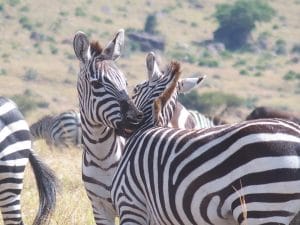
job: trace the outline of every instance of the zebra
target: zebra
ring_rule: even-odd
[[[127,134],[121,130],[130,130],[134,126],[140,122],[143,117],[142,113],[135,107],[128,95],[127,88],[127,83],[125,77],[115,62],[120,56],[124,43],[124,30],[120,29],[109,43],[103,48],[96,42],[90,42],[85,34],[79,31],[75,34],[73,42],[74,52],[80,63],[80,71],[78,76],[77,87],[82,128],[82,146],[83,150],[82,165],[82,177],[86,191],[92,205],[94,217],[96,224],[114,224],[116,213],[111,203],[110,196],[110,189],[112,178],[123,151],[123,147],[126,139],[122,136]]]
[[[54,174],[36,155],[33,151],[29,128],[27,123],[15,103],[11,100],[5,97],[0,97],[0,206],[4,225],[12,225],[14,224],[23,225],[20,201],[23,184],[24,173],[25,167],[29,161],[31,164],[36,180],[40,198],[39,203],[39,209],[33,223],[35,225],[45,224],[50,218],[51,214],[55,208],[57,184],[57,180]]]
[[[176,105],[175,109],[173,114],[174,114],[168,124],[168,127],[181,128],[207,128],[219,125],[219,122],[195,110],[186,109],[180,102],[177,102]],[[159,67],[157,60],[157,58],[154,52],[150,52],[147,54],[146,61],[146,65],[148,77],[151,77],[156,78],[162,75],[164,73],[163,72]]]
[[[82,122],[83,150],[83,154],[82,175],[86,191],[92,205],[94,217],[96,224],[114,224],[115,218],[117,214],[111,203],[110,191],[113,175],[116,169],[121,156],[122,156],[125,139],[122,135],[127,132],[120,132],[120,128],[110,122],[113,118],[108,118],[114,114],[120,115],[119,109],[115,108],[116,112],[112,111],[107,118],[102,116],[105,109],[95,111],[98,107],[91,105],[90,101],[95,101],[98,105],[102,104],[100,97],[104,99],[104,103],[109,107],[109,104],[118,106],[119,104],[113,96],[116,95],[110,91],[115,90],[110,83],[96,80],[94,76],[98,75],[96,69],[106,66],[109,68],[108,73],[102,72],[103,79],[112,79],[112,82],[116,82],[110,74],[116,74],[122,85],[114,85],[121,89],[126,90],[125,78],[113,63],[120,55],[124,42],[124,31],[122,28],[107,46],[105,50],[101,50],[97,41],[90,44],[85,34],[79,31],[75,36],[73,42],[75,54],[79,60],[81,65],[78,81],[78,92],[81,118]],[[140,112],[136,112],[128,98],[128,106],[124,105],[123,107],[130,107],[127,112],[122,109],[123,113],[132,113],[132,118],[127,118],[135,124],[141,120],[141,116]],[[94,89],[99,89],[99,95],[94,97],[97,93]],[[93,118],[100,118],[96,123]],[[97,63],[98,68],[93,64]],[[190,126],[186,123],[186,127]]]
[[[69,110],[53,116],[51,115],[46,115],[30,126],[30,131],[32,136],[34,140],[41,139],[45,139],[46,143],[50,146],[54,146],[59,148],[61,147],[80,146],[81,142],[82,135],[81,126],[80,113],[74,110]]]
[[[120,225],[131,224],[215,224],[219,225],[232,224],[275,224],[288,225],[300,208],[300,126],[290,121],[278,119],[265,119],[249,121],[228,125],[223,125],[205,129],[177,129],[165,127],[172,115],[177,97],[181,87],[179,78],[180,64],[172,61],[164,75],[154,79],[150,79],[137,87],[132,98],[137,107],[144,113],[144,118],[137,130],[132,133],[125,146],[123,155],[113,179],[111,194],[112,201],[120,217]]]

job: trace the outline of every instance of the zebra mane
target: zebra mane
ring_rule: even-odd
[[[159,125],[159,119],[160,113],[162,109],[170,98],[176,89],[177,85],[179,79],[181,74],[180,67],[180,63],[175,61],[174,61],[170,63],[167,69],[165,74],[171,76],[172,81],[171,82],[169,85],[169,87],[165,89],[165,90],[159,97],[154,100],[154,113],[153,117],[155,121],[156,125]]]
[[[103,50],[103,49],[99,43],[98,41],[92,41],[90,44],[90,49],[91,53],[95,53],[97,55],[101,54]]]

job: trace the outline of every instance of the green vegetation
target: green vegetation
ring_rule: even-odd
[[[283,79],[286,80],[300,80],[300,72],[297,72],[290,70],[284,75]]]
[[[75,12],[75,16],[81,17],[85,17],[86,16],[86,12],[80,7],[76,7]]]
[[[232,5],[226,3],[217,5],[215,16],[219,24],[219,28],[214,32],[214,40],[224,43],[227,49],[234,50],[239,49],[245,46],[248,42],[250,34],[255,27],[257,22],[267,22],[271,20],[275,13],[275,12],[269,5],[266,1],[258,0],[238,0]]]
[[[49,104],[46,102],[42,100],[40,100],[40,98],[30,90],[26,89],[23,94],[19,94],[12,96],[11,97],[11,98],[18,106],[21,112],[25,115],[27,115],[30,111],[35,110],[38,108],[48,108]]]
[[[23,16],[19,19],[19,23],[21,24],[23,28],[28,30],[32,30],[33,27],[28,17],[24,16]]]
[[[211,113],[215,111],[217,109],[222,106],[231,107],[238,107],[242,105],[244,101],[243,99],[233,94],[228,94],[221,92],[218,91],[214,92],[207,92],[200,95],[195,91],[191,91],[191,92],[185,95],[181,95],[179,98],[179,101],[188,108],[197,110],[201,112],[207,113]]]
[[[23,78],[25,81],[32,81],[36,80],[38,76],[38,72],[35,70],[31,68],[26,70],[24,75]]]

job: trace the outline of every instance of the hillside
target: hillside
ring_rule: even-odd
[[[78,67],[78,62],[73,53],[72,40],[76,31],[81,30],[88,34],[90,38],[106,44],[119,28],[124,28],[125,32],[129,30],[143,30],[147,14],[156,13],[158,22],[157,29],[165,38],[166,42],[165,52],[158,52],[162,65],[173,59],[178,59],[183,62],[183,72],[185,76],[199,73],[208,75],[205,84],[198,91],[200,95],[207,92],[217,91],[227,94],[232,94],[243,98],[245,103],[239,108],[234,109],[223,116],[232,121],[241,120],[254,106],[263,105],[273,106],[295,112],[300,112],[300,78],[294,75],[300,72],[299,53],[291,53],[292,48],[300,44],[300,0],[291,0],[288,5],[284,0],[269,1],[270,5],[274,8],[277,14],[271,22],[258,24],[252,38],[255,42],[264,37],[266,49],[252,53],[230,52],[226,51],[221,54],[207,53],[208,49],[198,44],[212,38],[212,34],[218,25],[213,16],[216,4],[229,1],[215,0],[211,1],[205,0],[173,1],[169,0],[153,1],[136,1],[132,0],[122,1],[84,1],[58,0],[49,1],[27,0],[8,0],[0,3],[0,73],[1,95],[15,98],[29,109],[25,115],[30,122],[43,115],[58,112],[77,107],[77,100],[76,83]],[[145,53],[131,50],[132,44],[127,37],[125,51],[118,63],[127,76],[130,87],[145,78]],[[213,66],[205,65],[199,66],[199,62],[208,58],[214,62]],[[279,47],[285,48],[279,55],[275,53]]]
[[[163,52],[157,51],[162,67],[171,60],[175,59],[182,62],[183,76],[194,76],[198,74],[206,74],[207,78],[198,91],[200,96],[211,93],[219,93],[240,98],[242,104],[225,112],[222,118],[231,122],[242,120],[256,106],[264,105],[277,107],[289,111],[300,113],[300,4],[300,0],[269,0],[270,5],[275,9],[276,15],[270,22],[258,24],[252,35],[253,42],[264,47],[252,52],[232,52],[224,51],[218,52],[200,44],[211,39],[218,25],[213,16],[217,3],[233,3],[233,0],[189,0],[185,1],[173,0],[148,0],[142,1],[132,0],[118,1],[114,0],[84,1],[61,0],[43,1],[37,0],[0,0],[0,95],[14,98],[25,113],[26,118],[30,124],[46,114],[57,113],[70,109],[76,109],[78,105],[76,86],[77,74],[79,67],[73,51],[72,41],[75,33],[80,30],[88,34],[91,40],[96,40],[105,45],[119,28],[124,28],[126,33],[135,30],[143,30],[147,16],[156,12],[157,18],[157,31],[165,38],[166,46]],[[82,151],[76,148],[66,149],[51,149],[42,141],[34,142],[34,150],[56,173],[62,185],[58,195],[57,208],[50,225],[89,225],[94,224],[91,206],[84,189],[81,177],[81,163]],[[117,63],[127,76],[130,91],[132,86],[146,78],[145,59],[146,53],[136,49],[136,44],[126,37],[125,51]],[[25,224],[31,224],[37,209],[38,195],[32,171],[29,165],[27,166],[22,197],[22,206]],[[224,108],[223,104],[216,106],[214,114],[220,113]],[[292,52],[298,45],[298,51]]]

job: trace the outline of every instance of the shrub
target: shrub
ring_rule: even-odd
[[[248,62],[244,59],[237,59],[237,60],[233,65],[233,67],[245,66],[247,63]]]
[[[50,45],[49,48],[50,48],[50,52],[54,55],[56,55],[58,52],[58,48],[56,46],[52,45]]]
[[[17,5],[22,1],[18,0],[8,0],[8,4],[13,7]]]
[[[200,95],[195,91],[191,91],[191,92],[185,95],[180,95],[179,100],[180,102],[188,108],[197,110],[202,112],[209,113],[213,111],[217,108],[223,105],[227,106],[228,107],[237,107],[243,104],[244,100],[241,98],[235,95],[231,94],[226,94],[222,92],[208,92]]]
[[[224,43],[226,48],[231,50],[235,50],[247,45],[248,40],[251,32],[255,27],[255,22],[270,21],[273,16],[274,16],[275,12],[266,2],[259,0],[237,0],[233,5],[227,4],[218,4],[214,15],[219,23],[219,27],[214,33],[214,40]]]
[[[286,42],[282,39],[278,39],[275,44],[275,50],[276,54],[281,55],[287,54],[286,53]]]
[[[31,68],[26,70],[24,75],[23,78],[25,81],[33,81],[37,79],[38,75],[37,71]]]
[[[290,70],[284,75],[283,79],[286,80],[300,80],[300,73],[295,72],[295,71]]]
[[[86,15],[85,11],[81,8],[80,7],[76,7],[75,10],[75,16],[81,17],[85,17]]]
[[[25,115],[29,112],[38,108],[38,107],[43,108],[47,108],[49,104],[44,101],[40,100],[37,99],[38,96],[37,96],[30,91],[30,90],[27,89],[23,92],[25,93],[15,95],[11,97],[13,101],[17,104],[21,112]]]
[[[181,51],[173,51],[175,52],[170,52],[170,58],[177,59],[175,60],[187,62],[192,64],[196,62],[197,60],[195,56],[187,52]]]
[[[300,54],[300,44],[295,44],[292,49],[291,51],[292,53],[296,53]]]
[[[29,12],[30,11],[28,6],[24,6],[20,8],[20,12]]]
[[[213,59],[205,58],[203,58],[199,60],[198,65],[200,66],[204,66],[212,68],[214,67],[218,67],[219,65],[218,61],[217,61]]]
[[[19,19],[19,22],[22,26],[23,28],[28,30],[32,30],[32,25],[29,19],[27,18],[29,17],[23,16]]]

